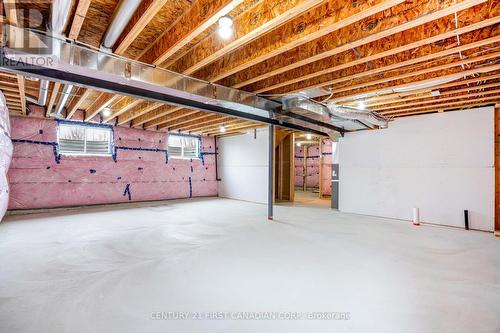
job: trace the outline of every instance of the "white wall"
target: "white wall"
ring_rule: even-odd
[[[218,173],[221,180],[219,183],[219,196],[228,198],[263,203],[267,203],[268,187],[268,141],[269,133],[267,128],[257,130],[257,136],[254,140],[254,130],[250,131],[244,135],[233,136],[222,138],[217,141],[218,147]]]
[[[463,209],[469,209],[471,229],[493,230],[494,218],[494,107],[485,107],[478,109],[422,115],[397,119],[389,124],[389,129],[349,133],[339,140],[340,178],[340,211],[411,220],[413,207],[420,207],[421,221],[464,227]]]

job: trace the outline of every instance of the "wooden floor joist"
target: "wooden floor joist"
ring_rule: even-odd
[[[169,69],[189,75],[218,59],[224,55],[248,43],[262,34],[275,28],[323,2],[323,0],[303,0],[285,1],[277,2],[273,0],[262,0],[255,5],[252,9],[235,18],[233,26],[235,27],[234,37],[230,38],[227,42],[222,40],[217,34],[212,34],[206,39],[200,42],[191,52],[180,59]]]
[[[382,11],[404,2],[404,0],[378,0],[371,2],[362,2],[356,6],[345,6],[340,2],[325,2],[306,15],[302,15],[274,30],[272,34],[265,35],[251,42],[243,48],[237,50],[228,56],[216,61],[198,72],[197,76],[214,82],[278,55],[308,42],[326,35]],[[284,38],[272,38],[277,35]]]
[[[359,24],[346,27],[336,32],[335,38],[325,39],[321,38],[284,53],[277,57],[264,61],[241,72],[221,83],[237,88],[241,88],[250,84],[270,77],[341,53],[395,34],[413,28],[485,2],[487,0],[467,0],[456,2],[449,0],[444,1],[434,0],[425,6],[417,7],[399,20],[386,20],[378,21],[377,25],[371,30],[365,30],[363,26]]]

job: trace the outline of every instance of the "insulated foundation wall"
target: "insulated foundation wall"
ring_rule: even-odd
[[[304,182],[305,169],[304,158],[304,151],[305,147],[295,147],[294,160],[294,184],[296,188],[303,188]]]
[[[166,151],[168,134],[121,127],[113,127],[114,135],[114,156],[75,156],[59,155],[57,147],[57,130],[58,122],[52,119],[12,117],[11,122],[14,150],[12,162],[8,175],[11,190],[10,195],[9,209],[26,209],[116,203],[121,202],[159,200],[217,195],[217,183],[215,177],[215,153],[214,138],[201,137],[201,159],[178,159],[168,158]]]
[[[330,139],[323,139],[321,145],[317,144],[300,147],[295,147],[295,188],[303,188],[305,178],[307,189],[318,188],[321,180],[321,191],[323,196],[331,195],[331,181],[332,159],[332,144]],[[304,151],[307,148],[307,154],[305,158]]]

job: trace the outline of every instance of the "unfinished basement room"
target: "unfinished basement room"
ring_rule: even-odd
[[[500,0],[0,0],[0,333],[212,333],[347,332],[358,333],[500,333]]]

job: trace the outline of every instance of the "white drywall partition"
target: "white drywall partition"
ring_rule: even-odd
[[[484,107],[469,110],[422,115],[397,119],[390,123],[389,129],[348,133],[339,140],[340,178],[340,211],[350,212],[377,216],[411,220],[413,207],[419,207],[421,221],[439,224],[464,227],[464,208],[469,210],[470,228],[492,231],[494,223],[494,107]]]
[[[220,197],[242,200],[260,203],[267,203],[268,187],[268,151],[269,133],[267,128],[263,129],[257,129],[256,137],[254,137],[254,130],[250,131],[243,135],[220,138],[217,142],[218,146],[218,175],[220,180],[218,189]]]

